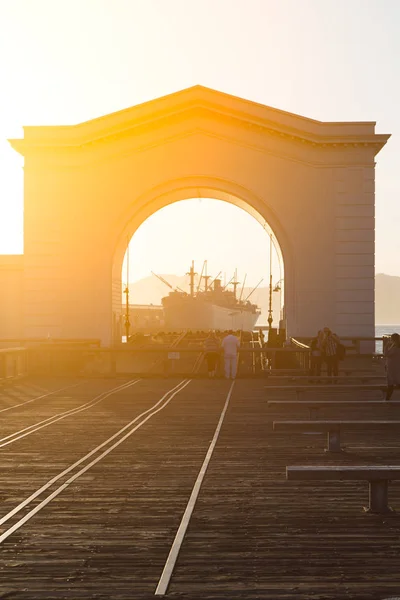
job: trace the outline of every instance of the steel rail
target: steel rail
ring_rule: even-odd
[[[40,399],[44,398],[62,391],[76,387],[80,385],[82,385],[87,382],[79,382],[79,383],[64,387],[42,395],[15,405],[6,408],[0,409],[0,413],[25,405]]]
[[[213,437],[195,483],[174,540],[154,595],[165,595],[167,591],[173,572],[190,520],[192,514],[199,494],[202,483],[218,439],[219,435],[232,393],[235,381],[231,385],[222,411]]]
[[[49,489],[52,485],[86,461],[103,448],[108,445],[125,431],[146,415],[140,422],[88,464],[83,467],[55,490],[8,529],[0,535],[0,544],[21,527],[37,513],[69,486],[73,482],[95,465],[122,443],[149,420],[153,416],[165,408],[174,397],[190,383],[191,379],[186,379],[164,394],[153,406],[143,412],[102,443],[43,485],[22,502],[0,519],[0,526],[17,514],[45,491]]]
[[[68,417],[79,413],[89,409],[96,405],[109,396],[122,390],[134,385],[140,381],[140,379],[136,379],[125,383],[99,395],[82,405],[54,415],[11,434],[0,439],[0,448],[4,447],[38,431]]]

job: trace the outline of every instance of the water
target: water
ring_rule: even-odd
[[[383,324],[381,325],[376,325],[375,328],[375,335],[376,337],[380,337],[384,335],[389,335],[396,332],[400,334],[400,325]],[[376,350],[374,350],[378,353],[382,353],[382,342],[376,342]]]

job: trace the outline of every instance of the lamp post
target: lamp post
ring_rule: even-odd
[[[272,288],[273,290],[272,281],[272,234],[270,234],[270,271],[269,292],[269,300],[268,319],[267,317],[268,325],[268,329],[270,333],[272,329],[273,316],[272,313]]]
[[[126,295],[126,304],[125,319],[124,324],[125,328],[126,342],[128,342],[130,330],[129,308],[129,288],[128,284],[127,284],[124,290],[124,294]]]
[[[129,240],[127,240],[127,269],[126,273],[127,277],[126,282],[127,280],[126,286],[123,293],[125,294],[126,298],[126,303],[125,320],[124,324],[125,328],[126,343],[128,343],[130,330],[129,307]]]

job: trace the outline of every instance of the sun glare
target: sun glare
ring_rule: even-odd
[[[235,276],[246,295],[252,293],[252,300],[259,304],[262,312],[260,322],[265,323],[267,318],[268,294],[271,266],[273,290],[274,321],[279,318],[282,297],[283,279],[283,262],[276,249],[277,242],[274,238],[270,262],[270,250],[271,242],[267,226],[263,227],[255,218],[244,210],[230,203],[210,198],[198,198],[177,202],[157,211],[140,226],[131,239],[122,267],[122,285],[125,290],[127,282],[131,291],[130,301],[136,304],[160,304],[161,297],[169,294],[168,283],[188,289],[189,282],[188,273],[193,260],[196,274],[196,285],[205,268],[212,279],[218,276],[223,286],[229,284]]]
[[[203,261],[207,259],[210,272],[220,273],[229,279],[236,269],[242,278],[246,275],[247,285],[255,285],[262,278],[266,279],[269,274],[269,237],[267,232],[254,217],[242,209],[223,201],[207,198],[200,198],[177,202],[158,211],[146,220],[138,229],[129,243],[129,281],[132,282],[150,276],[152,271],[157,273],[182,275],[187,272],[192,259],[200,269]],[[278,280],[280,276],[280,268],[277,253],[273,250],[272,257],[273,278]],[[122,272],[124,282],[127,278],[127,265],[125,256]]]

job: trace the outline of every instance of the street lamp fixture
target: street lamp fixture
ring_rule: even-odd
[[[130,329],[129,308],[129,289],[128,285],[127,285],[123,292],[126,296],[126,308],[124,325],[125,329],[126,342],[128,342],[130,333]]]

